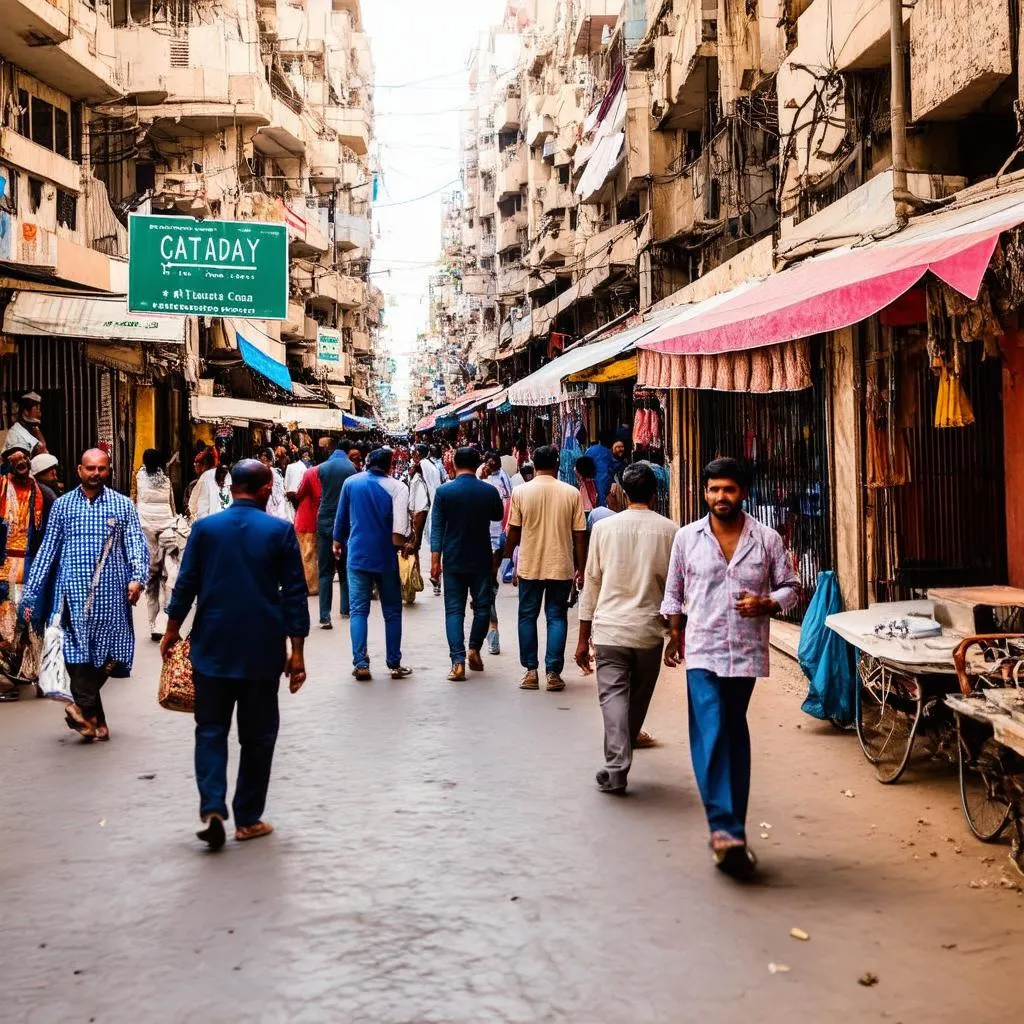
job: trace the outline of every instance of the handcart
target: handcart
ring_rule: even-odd
[[[859,679],[856,698],[856,732],[866,759],[874,766],[878,780],[885,784],[895,783],[905,771],[917,747],[929,747],[931,755],[952,759],[955,740],[952,715],[944,703],[945,696],[960,689],[953,655],[966,634],[942,626],[941,635],[919,638],[876,635],[876,627],[885,621],[912,618],[929,619],[935,614],[935,602],[931,600],[878,603],[868,609],[832,614],[825,623],[859,651],[857,670]]]

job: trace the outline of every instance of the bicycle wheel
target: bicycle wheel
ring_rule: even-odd
[[[959,785],[961,802],[965,818],[972,833],[983,842],[994,842],[1002,835],[1010,819],[1011,804],[1004,794],[1001,782],[1005,769],[1001,756],[1001,746],[990,736],[972,736],[973,729],[963,727],[961,716],[957,716]]]
[[[891,784],[897,781],[905,770],[910,759],[921,713],[921,692],[919,684],[910,677],[894,672],[872,657],[863,654],[857,668],[861,684],[858,689],[856,732],[866,759],[875,766],[878,781],[884,784]]]

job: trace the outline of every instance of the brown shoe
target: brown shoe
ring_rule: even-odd
[[[632,745],[634,749],[646,749],[660,746],[659,742],[654,736],[641,729],[637,734],[633,741]]]
[[[65,719],[69,728],[77,732],[84,738],[91,740],[96,737],[96,732],[94,724],[86,717],[77,704],[72,703],[67,706],[65,710]]]
[[[372,676],[369,668],[357,668],[353,671],[353,675],[357,681],[371,681]]]
[[[235,833],[236,841],[246,841],[270,835],[274,831],[272,825],[263,821],[259,821],[252,825],[236,828]]]
[[[464,662],[454,662],[447,677],[449,681],[465,681],[466,677],[466,667]]]
[[[527,670],[520,684],[520,688],[526,690],[539,690],[539,682],[538,671],[534,669]]]
[[[470,649],[468,653],[468,667],[473,671],[481,672],[484,671],[484,664],[480,652],[475,650]]]
[[[559,674],[554,672],[549,672],[546,677],[547,683],[547,690],[550,692],[558,692],[564,690],[565,684],[563,680]]]

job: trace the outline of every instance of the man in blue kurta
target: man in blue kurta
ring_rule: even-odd
[[[64,658],[67,665],[74,702],[66,710],[67,724],[87,739],[109,740],[109,732],[100,692],[109,675],[128,676],[134,659],[134,633],[131,610],[141,595],[149,574],[149,551],[135,507],[129,498],[107,487],[111,468],[109,456],[103,450],[91,449],[83,453],[78,469],[80,486],[53,504],[42,545],[32,564],[22,597],[22,614],[28,619],[33,608],[41,607],[48,589],[53,586],[53,611],[60,616],[64,634]]]

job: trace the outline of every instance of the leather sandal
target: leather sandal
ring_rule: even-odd
[[[249,826],[236,827],[235,834],[235,840],[241,842],[259,838],[270,835],[274,830],[272,825],[263,821],[259,821]]]

